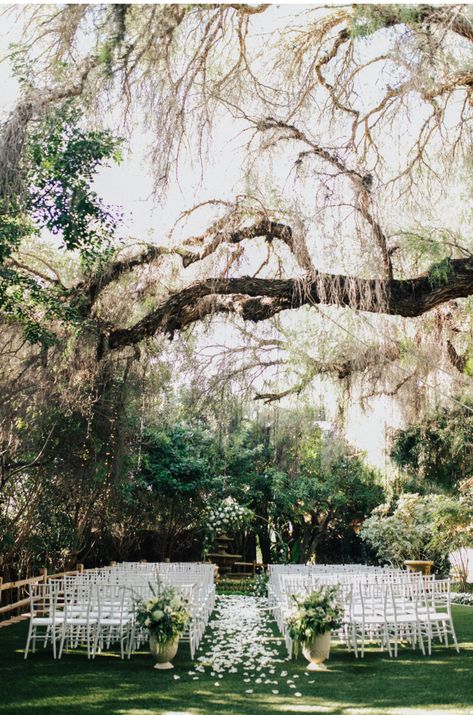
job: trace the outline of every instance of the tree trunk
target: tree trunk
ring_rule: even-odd
[[[271,542],[269,533],[268,529],[258,529],[258,538],[261,551],[262,555],[263,563],[267,564],[271,563]]]

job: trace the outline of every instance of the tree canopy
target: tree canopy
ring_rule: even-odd
[[[153,484],[172,486],[173,471],[158,460],[163,439],[182,464],[178,431],[161,432],[164,405],[188,428],[186,410],[197,419],[201,411],[221,425],[213,464],[199,465],[199,446],[189,456],[196,470],[191,492],[200,506],[206,489],[203,471],[213,475],[225,437],[227,410],[254,425],[228,445],[225,462],[237,491],[246,469],[270,506],[260,519],[272,519],[276,502],[288,525],[290,507],[310,496],[313,509],[299,511],[307,533],[289,526],[291,546],[310,550],[328,507],[335,525],[343,507],[354,523],[373,501],[356,449],[333,460],[332,471],[319,470],[310,457],[298,459],[297,482],[261,437],[260,409],[274,410],[270,423],[279,422],[277,402],[305,396],[323,422],[326,415],[346,431],[370,416],[370,432],[360,427],[354,441],[362,451],[370,441],[385,441],[381,456],[386,461],[393,430],[471,392],[473,268],[471,222],[472,17],[469,5],[368,5],[279,7],[275,5],[172,5],[43,5],[7,8],[1,16],[19,35],[7,54],[18,85],[14,103],[0,125],[0,318],[2,326],[0,499],[17,554],[31,534],[29,516],[71,480],[79,483],[76,502],[69,492],[64,515],[76,554],[92,545],[83,535],[99,532],[104,503],[114,527],[107,548],[126,541],[124,500],[147,493],[152,504]],[[117,206],[110,176],[131,192],[136,158],[144,160],[140,176],[149,192],[152,232],[128,232],[128,206]],[[332,500],[349,461],[350,480],[340,506]],[[67,429],[72,431],[71,460],[67,459]],[[140,487],[135,494],[129,485],[139,472]],[[181,506],[190,496],[178,487]],[[462,400],[462,414],[472,409]]]
[[[150,122],[156,148],[151,154],[157,191],[164,187],[188,143],[191,153],[212,140],[216,122],[227,121],[228,131],[243,131],[250,137],[242,153],[241,178],[236,197],[207,197],[218,213],[204,233],[165,244],[161,239],[126,260],[113,261],[100,287],[78,286],[96,300],[111,280],[151,263],[163,264],[178,256],[184,274],[189,266],[199,264],[199,278],[165,296],[139,319],[99,330],[104,349],[118,349],[161,331],[170,334],[214,312],[234,313],[252,321],[264,320],[283,310],[322,304],[408,317],[418,316],[450,301],[471,295],[473,282],[468,230],[463,235],[452,228],[468,210],[457,184],[468,171],[468,134],[471,117],[471,73],[468,68],[472,40],[471,21],[464,6],[356,6],[339,8],[311,7],[283,22],[273,6],[173,6],[83,5],[60,8],[41,7],[26,11],[31,43],[14,51],[26,65],[37,55],[34,76],[29,71],[18,105],[4,125],[1,170],[4,195],[21,180],[22,149],[38,121],[60,107],[65,98],[78,97],[87,112],[110,104],[117,116],[135,118],[139,107],[143,123]],[[246,252],[248,244],[260,237],[285,258],[280,275],[248,276],[224,268],[236,245]],[[452,213],[459,212],[454,221],[438,227],[434,203],[453,200]],[[271,15],[272,24],[263,50],[255,42],[255,34]],[[412,240],[417,234],[421,246],[422,260],[413,255]],[[408,117],[410,130],[407,138],[403,128]],[[80,41],[87,30],[88,42]]]

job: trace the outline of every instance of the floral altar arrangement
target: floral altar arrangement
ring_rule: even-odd
[[[227,497],[216,504],[208,508],[205,517],[205,526],[211,532],[215,533],[238,529],[250,521],[253,514],[251,510],[239,503],[231,497]]]
[[[208,553],[215,544],[219,535],[237,531],[251,523],[254,517],[254,513],[247,507],[240,504],[233,498],[229,496],[210,505],[205,511],[202,524],[204,532],[203,557],[205,559]]]
[[[149,631],[150,635],[155,636],[157,643],[165,643],[179,637],[187,626],[190,620],[189,600],[178,593],[174,587],[168,586],[162,587],[159,583],[157,591],[150,599],[140,601],[137,606],[136,619],[138,624]]]

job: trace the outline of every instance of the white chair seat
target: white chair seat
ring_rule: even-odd
[[[35,617],[31,618],[33,625],[53,625],[57,623],[63,623],[63,616],[49,617]]]

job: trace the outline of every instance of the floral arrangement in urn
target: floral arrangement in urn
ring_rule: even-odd
[[[294,642],[294,649],[297,654],[298,644],[302,643],[304,656],[310,661],[309,670],[324,669],[322,662],[329,656],[331,631],[340,628],[343,620],[344,610],[339,601],[339,592],[337,586],[325,586],[318,590],[312,591],[306,595],[292,595],[294,604],[286,620],[289,635]]]
[[[155,667],[159,669],[167,669],[173,667],[170,662],[177,652],[179,638],[186,628],[190,620],[191,614],[188,600],[173,587],[169,586],[163,587],[159,584],[156,592],[152,589],[153,597],[147,600],[138,601],[136,612],[136,620],[138,625],[148,630],[150,635],[150,649],[157,662]]]

